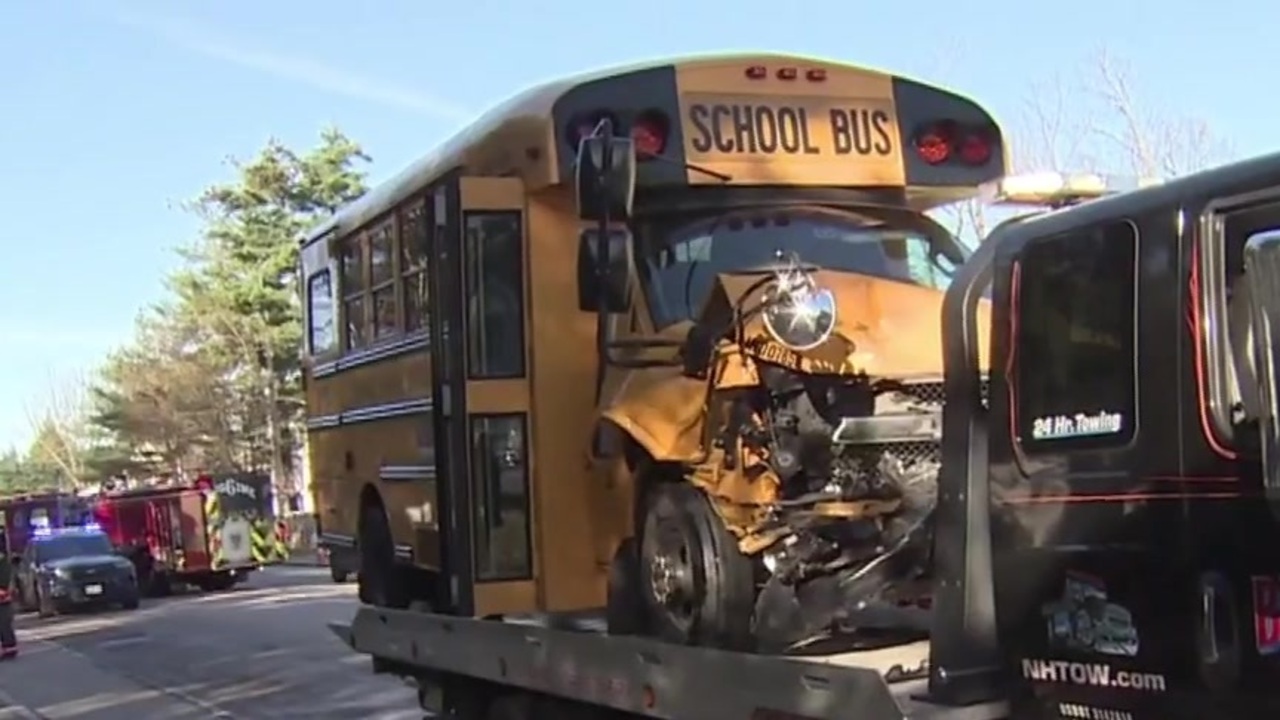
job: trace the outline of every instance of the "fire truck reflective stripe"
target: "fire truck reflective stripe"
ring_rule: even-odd
[[[204,504],[206,527],[209,541],[210,561],[211,568],[216,570],[222,567],[225,563],[222,546],[222,540],[220,532],[221,519],[220,514],[220,506],[218,495],[214,492],[206,492]]]
[[[225,562],[223,555],[221,543],[217,535],[211,536],[210,549],[211,557],[210,564],[213,569],[219,569]]]
[[[263,530],[262,522],[255,522],[251,527],[251,554],[255,562],[260,563],[264,563],[271,559],[272,551],[272,544],[269,537]]]

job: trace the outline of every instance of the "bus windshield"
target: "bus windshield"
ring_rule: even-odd
[[[646,288],[652,313],[658,329],[696,316],[719,274],[756,271],[776,265],[778,253],[797,256],[804,264],[831,270],[851,272],[944,290],[963,257],[950,258],[955,249],[944,248],[921,232],[888,228],[855,214],[816,208],[801,208],[762,212],[746,212],[709,217],[690,222],[651,226],[640,237]]]

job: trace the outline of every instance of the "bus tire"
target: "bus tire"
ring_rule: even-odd
[[[333,582],[338,584],[342,584],[347,582],[349,578],[349,574],[347,570],[335,567],[331,565],[330,568],[330,575]]]
[[[360,557],[360,572],[358,576],[358,593],[361,601],[374,606],[401,609],[409,608],[410,600],[405,574],[396,564],[394,542],[383,508],[380,503],[369,503],[362,510],[358,541]]]
[[[752,617],[755,595],[755,574],[752,560],[739,551],[736,540],[727,529],[703,492],[682,480],[654,483],[643,495],[643,521],[640,545],[639,578],[653,634],[670,642],[746,651],[752,649]]]
[[[641,580],[639,551],[636,538],[630,536],[620,543],[610,564],[607,582],[606,613],[606,625],[610,635],[643,635],[646,631],[646,608]]]

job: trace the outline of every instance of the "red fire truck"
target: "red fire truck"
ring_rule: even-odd
[[[70,524],[79,524],[90,509],[86,501],[72,493],[50,490],[0,496],[0,526],[5,530],[11,554],[18,555],[22,553],[35,527],[58,528]]]
[[[255,474],[220,477],[201,476],[194,484],[100,491],[92,500],[94,520],[135,564],[143,591],[154,596],[168,594],[176,584],[192,585],[208,591],[225,590],[244,580],[251,571],[287,559],[284,528],[275,519],[269,478]]]

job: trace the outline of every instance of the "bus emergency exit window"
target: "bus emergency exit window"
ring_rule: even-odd
[[[1136,227],[1126,220],[1095,228],[1031,241],[1023,249],[1015,263],[1011,283],[1015,312],[1011,319],[1013,384],[1018,440],[1026,452],[1067,452],[1129,445],[1136,433],[1136,306],[1138,237]]]

